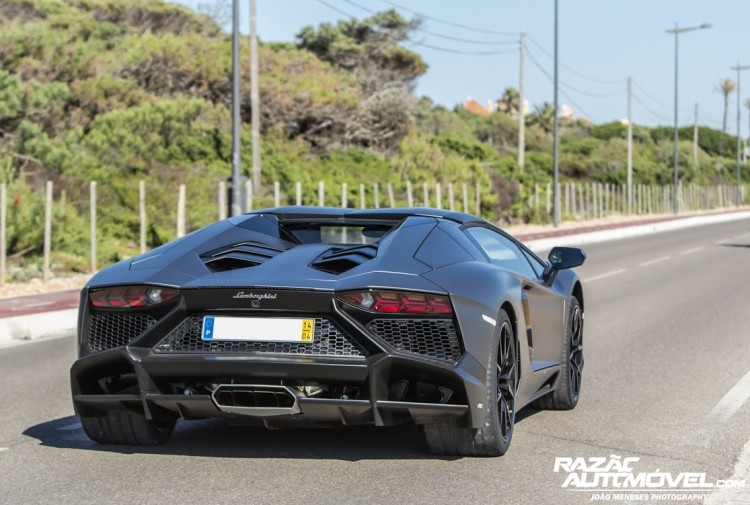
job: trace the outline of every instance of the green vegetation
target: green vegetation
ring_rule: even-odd
[[[155,247],[174,238],[177,186],[186,183],[188,229],[202,227],[217,218],[217,185],[230,174],[231,39],[212,19],[183,7],[154,0],[4,0],[0,7],[0,181],[9,185],[9,256],[21,265],[36,265],[42,247],[43,189],[46,180],[55,181],[53,264],[59,268],[86,269],[87,259],[89,181],[98,181],[100,262],[109,262],[137,253],[139,180],[147,181],[148,246]],[[481,188],[482,214],[493,220],[539,219],[521,204],[530,186],[551,181],[551,106],[541,103],[528,118],[526,167],[522,174],[516,162],[518,96],[511,87],[500,101],[500,111],[487,116],[476,116],[459,107],[452,111],[413,94],[415,80],[428,69],[420,55],[402,46],[416,24],[391,10],[363,19],[301,28],[296,41],[260,45],[263,187],[280,181],[283,196],[292,197],[295,182],[302,181],[304,203],[317,203],[317,181],[326,182],[326,204],[340,205],[340,183],[349,183],[349,206],[359,205],[358,184],[381,184],[381,206],[388,202],[384,187],[389,183],[402,196],[408,180],[415,184],[414,195],[421,204],[421,182],[430,183],[431,197],[436,182],[453,183],[457,189],[467,183],[473,201],[475,183]],[[625,127],[618,123],[595,125],[567,119],[562,122],[561,167],[563,179],[619,183],[625,182]],[[692,163],[692,129],[681,130],[681,161],[687,182],[714,183],[732,180],[734,144],[732,136],[701,127],[699,163]],[[641,184],[671,182],[671,129],[635,127],[635,182]],[[249,81],[242,80],[243,170],[248,174],[251,164]],[[242,43],[243,75],[249,75],[248,43]],[[271,205],[268,188],[255,205]],[[368,190],[368,206],[374,203]]]

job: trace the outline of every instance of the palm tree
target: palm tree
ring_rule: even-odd
[[[533,113],[529,117],[529,124],[537,126],[547,134],[552,134],[554,127],[554,118],[555,114],[553,106],[546,101],[544,104],[536,106]]]
[[[731,93],[735,91],[737,86],[735,81],[734,81],[729,78],[725,78],[720,80],[717,86],[715,86],[714,91],[723,95],[724,99],[723,126],[722,131],[726,134],[727,126],[727,120],[729,101],[729,97]]]
[[[497,100],[497,109],[515,118],[519,110],[519,92],[513,87],[507,87],[501,99]]]

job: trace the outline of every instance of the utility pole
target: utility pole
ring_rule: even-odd
[[[233,21],[232,44],[232,138],[232,180],[231,203],[231,216],[241,215],[240,180],[241,169],[240,144],[241,125],[240,120],[240,80],[239,49],[239,0],[233,0]]]
[[[700,104],[696,103],[694,113],[694,124],[693,147],[693,159],[694,163],[698,163],[698,136],[699,138],[698,121],[699,105]]]
[[[558,95],[558,0],[555,0],[554,15],[554,112],[553,135],[553,172],[554,194],[554,202],[553,223],[556,228],[560,223],[560,204],[561,200],[560,196],[559,175],[559,118]]]
[[[256,0],[250,0],[250,60],[251,107],[252,169],[253,191],[256,195],[260,194],[261,177],[260,128],[259,99],[258,68],[258,52],[257,29]]]
[[[632,78],[628,76],[627,85],[627,120],[628,124],[627,135],[627,191],[628,213],[632,213],[632,195],[633,173],[633,140],[632,117]]]
[[[525,155],[525,122],[524,105],[525,97],[524,92],[525,70],[526,34],[522,31],[520,34],[520,56],[519,77],[518,108],[518,163],[521,173],[524,169]]]
[[[740,71],[750,69],[750,65],[742,65],[738,62],[737,66],[730,69],[737,71],[737,143],[736,166],[736,206],[741,207],[741,181],[740,174],[741,152],[741,101],[740,78]]]
[[[674,75],[674,140],[673,163],[673,213],[679,214],[679,203],[678,199],[679,195],[678,187],[679,181],[679,143],[678,120],[678,63],[679,47],[678,42],[680,34],[701,29],[708,29],[713,26],[709,23],[704,23],[699,26],[680,28],[676,22],[674,29],[670,29],[666,30],[667,33],[674,34],[675,38]]]

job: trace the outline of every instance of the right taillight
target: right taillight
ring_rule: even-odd
[[[370,312],[380,313],[425,314],[452,314],[453,310],[448,296],[385,290],[364,290],[340,293],[336,296],[339,301]]]

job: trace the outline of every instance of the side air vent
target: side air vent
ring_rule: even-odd
[[[358,266],[376,257],[377,253],[377,245],[373,244],[357,246],[343,249],[335,248],[325,253],[312,263],[313,268],[325,272],[338,275]]]
[[[201,258],[205,265],[213,272],[219,272],[257,266],[271,259],[285,250],[257,242],[244,242],[220,248],[209,252],[202,255]]]

